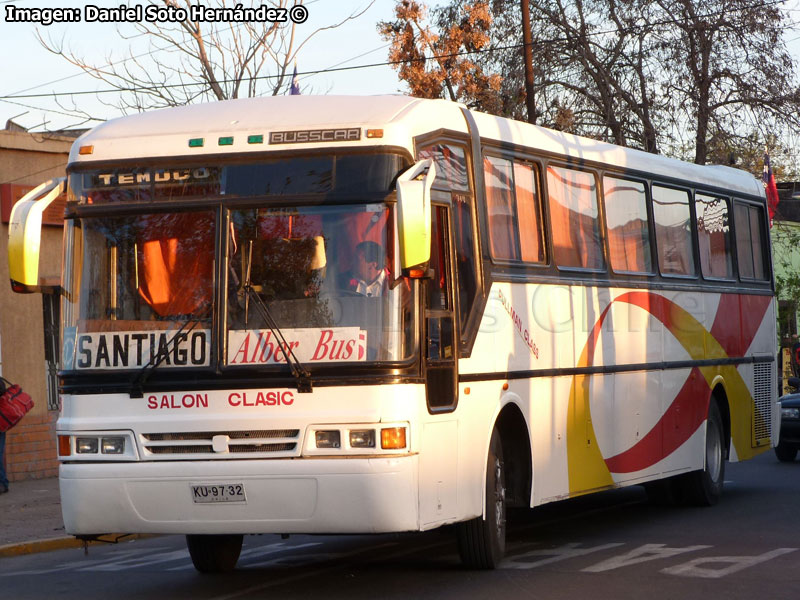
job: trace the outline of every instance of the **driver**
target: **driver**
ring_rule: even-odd
[[[383,248],[378,244],[371,241],[365,241],[358,244],[355,248],[356,253],[353,268],[345,275],[343,288],[360,295],[371,297],[382,297],[388,292],[387,273],[385,267],[385,258]]]

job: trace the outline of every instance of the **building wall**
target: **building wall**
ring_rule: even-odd
[[[58,467],[56,451],[55,430],[57,411],[48,410],[44,350],[43,303],[41,294],[16,294],[10,290],[8,266],[8,223],[0,222],[0,354],[0,365],[3,377],[20,385],[34,399],[35,407],[16,427],[9,431],[6,441],[6,466],[10,481],[56,476]],[[52,178],[64,175],[72,139],[68,137],[46,137],[25,132],[4,131],[0,132],[0,183],[33,186]],[[63,227],[59,225],[45,225],[42,234],[40,275],[58,277],[60,273]]]

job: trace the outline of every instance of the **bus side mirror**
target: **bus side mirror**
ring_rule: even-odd
[[[405,270],[425,264],[430,260],[431,246],[431,188],[436,175],[436,170],[432,159],[427,159],[418,162],[398,177],[396,185],[397,193],[398,216],[401,268]]]
[[[45,209],[64,191],[66,178],[61,177],[44,183],[29,192],[13,206],[9,222],[8,257],[9,273],[12,290],[19,293],[28,293],[42,291],[42,286],[39,279],[39,267],[42,215]]]

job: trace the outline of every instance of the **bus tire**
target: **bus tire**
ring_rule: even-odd
[[[485,508],[486,519],[480,516],[458,524],[457,531],[459,554],[464,565],[472,569],[494,569],[503,558],[505,551],[506,523],[506,488],[502,445],[499,432],[496,427],[492,434],[487,461],[485,492],[486,497]]]
[[[721,496],[723,486],[725,469],[725,452],[724,448],[725,438],[722,417],[716,402],[713,398],[709,404],[706,431],[704,469],[682,475],[679,479],[682,496],[687,504],[698,506],[711,506],[716,504]]]
[[[186,535],[187,547],[194,566],[200,573],[227,573],[234,569],[240,555],[243,541],[243,535]]]
[[[774,449],[776,456],[780,462],[792,462],[795,460],[798,450],[796,446],[787,445],[783,443],[779,443]]]

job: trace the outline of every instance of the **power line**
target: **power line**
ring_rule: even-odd
[[[508,45],[491,47],[483,49],[470,50],[440,55],[424,56],[419,58],[393,61],[389,61],[344,67],[335,67],[301,72],[297,75],[305,77],[326,73],[391,66],[413,62],[424,62],[430,60],[437,60],[516,49],[523,47],[522,42]],[[204,81],[152,86],[121,87],[116,89],[84,90],[69,92],[55,92],[44,94],[17,94],[0,96],[0,100],[83,95],[117,93],[138,93],[165,89],[182,88],[209,85]],[[260,81],[280,78],[282,75],[265,75],[234,79],[218,79],[216,83],[223,84],[230,83]],[[766,0],[759,4],[748,7],[750,10],[783,3],[787,0]],[[553,44],[559,42],[570,41],[566,36],[547,40],[538,40],[535,44]],[[683,19],[671,19],[651,24],[655,26],[680,23]],[[619,30],[589,32],[587,36],[600,36],[619,32]],[[702,15],[698,18],[707,18],[722,14],[724,10]],[[635,32],[643,27],[634,26],[622,31]],[[155,50],[141,55],[151,54]]]
[[[133,55],[120,60],[111,62],[101,67],[94,68],[95,71],[119,65],[131,60],[135,60],[170,48],[170,46],[152,48],[150,51],[133,56]],[[22,93],[56,83],[84,75],[91,74],[84,70],[84,71],[30,87],[13,93],[9,96],[15,96]],[[133,40],[152,33],[146,30],[134,35],[122,39]],[[234,28],[244,25],[244,22],[237,22],[230,26],[226,31],[233,31]],[[305,2],[306,7],[317,2],[320,0],[309,0]],[[1,0],[0,4],[18,1],[19,0]]]
[[[49,109],[35,106],[14,101],[0,98],[0,102],[2,102],[28,108],[45,112],[58,114],[75,118],[82,116],[80,115],[72,113],[69,113],[53,109]],[[106,119],[97,118],[89,117],[83,122],[90,121],[105,121]]]

